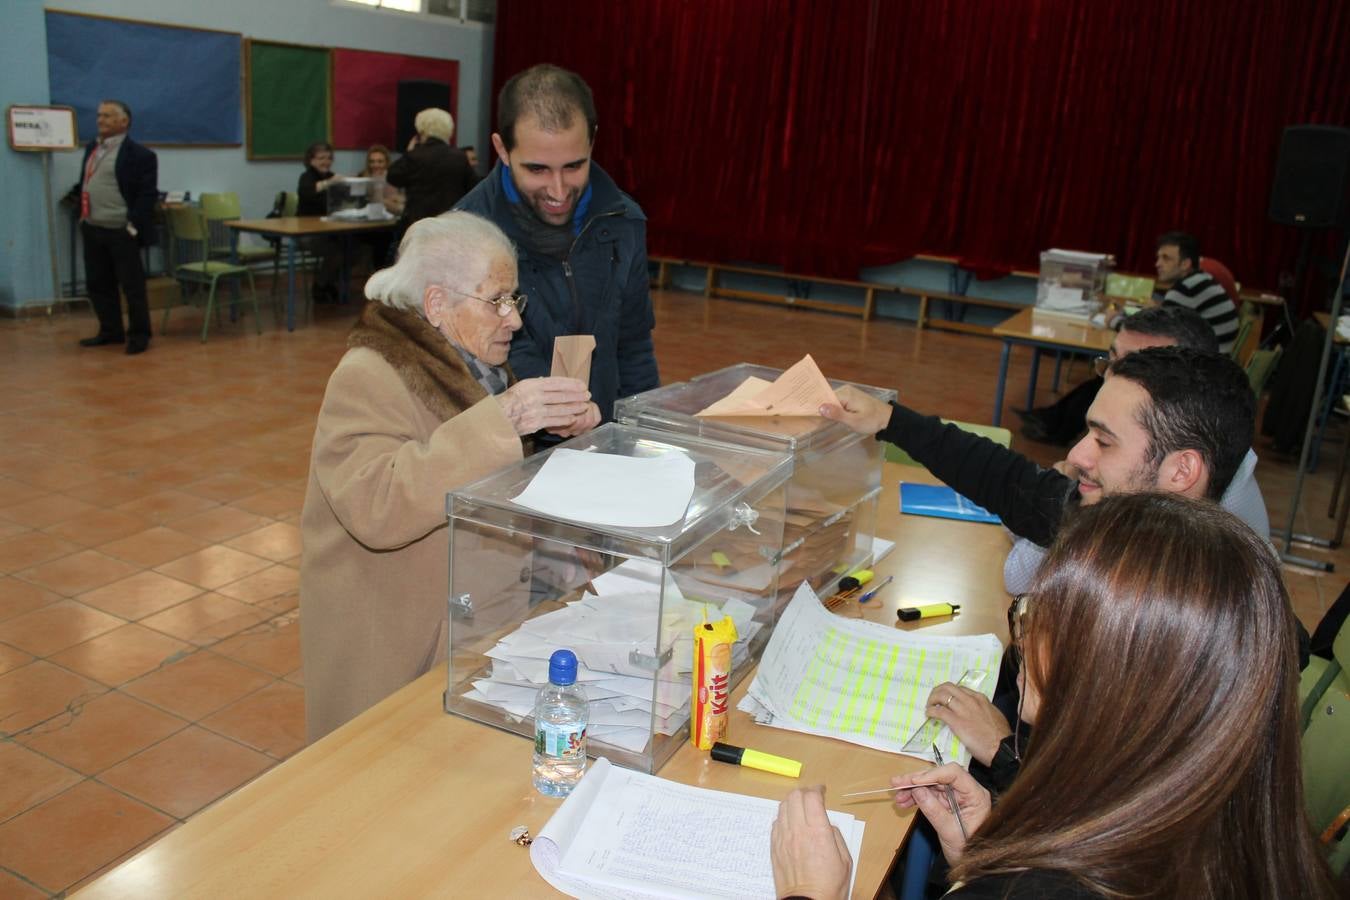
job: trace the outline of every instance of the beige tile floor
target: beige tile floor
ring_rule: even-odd
[[[297,595],[300,537],[298,523],[317,404],[355,313],[321,306],[317,321],[288,335],[268,318],[261,337],[245,322],[214,327],[208,344],[197,342],[193,312],[176,313],[169,335],[156,337],[149,353],[128,358],[117,348],[80,349],[75,340],[95,332],[87,312],[18,321],[0,319],[0,725],[0,898],[61,895],[299,749],[303,743],[303,674],[300,667]],[[785,367],[808,349],[831,376],[898,387],[911,405],[957,418],[988,422],[999,347],[993,340],[782,308],[659,292],[656,340],[664,381],[677,380],[745,359]],[[1327,576],[1287,570],[1295,608],[1310,627],[1346,584],[1350,555],[1336,550],[1337,572]],[[1284,524],[1294,467],[1259,448],[1261,479],[1275,524]],[[1298,529],[1328,535],[1329,473],[1324,470],[1307,487]],[[1019,397],[1030,357],[1015,352],[1008,396]],[[1015,445],[1047,464],[1064,451],[1018,440]]]

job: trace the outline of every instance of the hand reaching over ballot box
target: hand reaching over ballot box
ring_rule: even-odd
[[[891,405],[851,386],[845,385],[835,392],[838,399],[838,404],[825,403],[820,406],[819,413],[824,418],[840,422],[860,434],[875,434],[885,428],[890,421]]]

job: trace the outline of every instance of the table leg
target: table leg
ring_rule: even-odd
[[[287,248],[287,267],[288,281],[287,304],[287,330],[292,333],[295,328],[296,271],[296,251],[299,238],[295,236],[291,236],[288,241]]]
[[[992,421],[993,426],[1000,426],[1002,409],[1005,391],[1007,374],[1009,366],[1011,346],[1011,341],[1004,339],[997,382]]]
[[[1040,357],[1040,348],[1032,347],[1032,359],[1027,390],[1026,409],[1033,409],[1035,406],[1035,394],[1038,377],[1038,373]]]
[[[231,296],[229,320],[232,324],[237,321],[240,289],[240,277],[230,278],[230,288]],[[239,265],[238,246],[238,231],[231,229],[230,250],[230,264]]]

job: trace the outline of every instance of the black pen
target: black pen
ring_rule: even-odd
[[[946,784],[946,792],[950,806],[962,833],[963,839],[968,840],[968,834],[962,818],[952,785]],[[935,742],[932,747],[936,762],[940,766],[944,764],[943,757]]]

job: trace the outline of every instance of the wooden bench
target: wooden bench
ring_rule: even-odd
[[[993,308],[1016,310],[1026,305],[1014,301],[974,297],[910,286],[812,276],[746,266],[653,256],[650,260],[658,265],[652,287],[663,290],[671,285],[671,267],[703,268],[704,272],[703,296],[716,297],[799,307],[857,316],[868,322],[875,317],[877,294],[882,293],[918,299],[917,326],[988,335],[992,335],[992,327],[929,316],[929,304],[933,299]],[[739,274],[765,278],[854,288],[863,291],[863,303],[856,304],[835,300],[821,300],[725,286],[720,281],[721,274]],[[955,258],[918,256],[920,260],[956,264]]]

